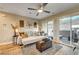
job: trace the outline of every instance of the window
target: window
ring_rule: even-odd
[[[53,36],[53,21],[48,21],[47,26],[48,24],[47,28],[48,36]]]

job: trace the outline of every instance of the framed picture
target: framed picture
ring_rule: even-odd
[[[19,24],[20,22],[20,27],[24,27],[24,20],[20,20],[20,21]]]

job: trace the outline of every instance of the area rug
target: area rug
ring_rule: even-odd
[[[55,55],[62,47],[63,46],[52,44],[54,45],[50,48],[42,52],[43,53],[39,52],[36,48],[36,45],[34,44],[30,45],[27,46],[22,48],[23,55]]]

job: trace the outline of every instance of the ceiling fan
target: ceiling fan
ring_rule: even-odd
[[[38,14],[42,12],[49,13],[50,13],[50,11],[44,10],[44,7],[49,3],[41,3],[38,9],[32,8],[28,8],[28,10],[36,10],[37,12],[36,16],[40,15]]]

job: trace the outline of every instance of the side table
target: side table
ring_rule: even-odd
[[[18,35],[14,35],[16,36],[13,36],[13,44],[17,44]]]

